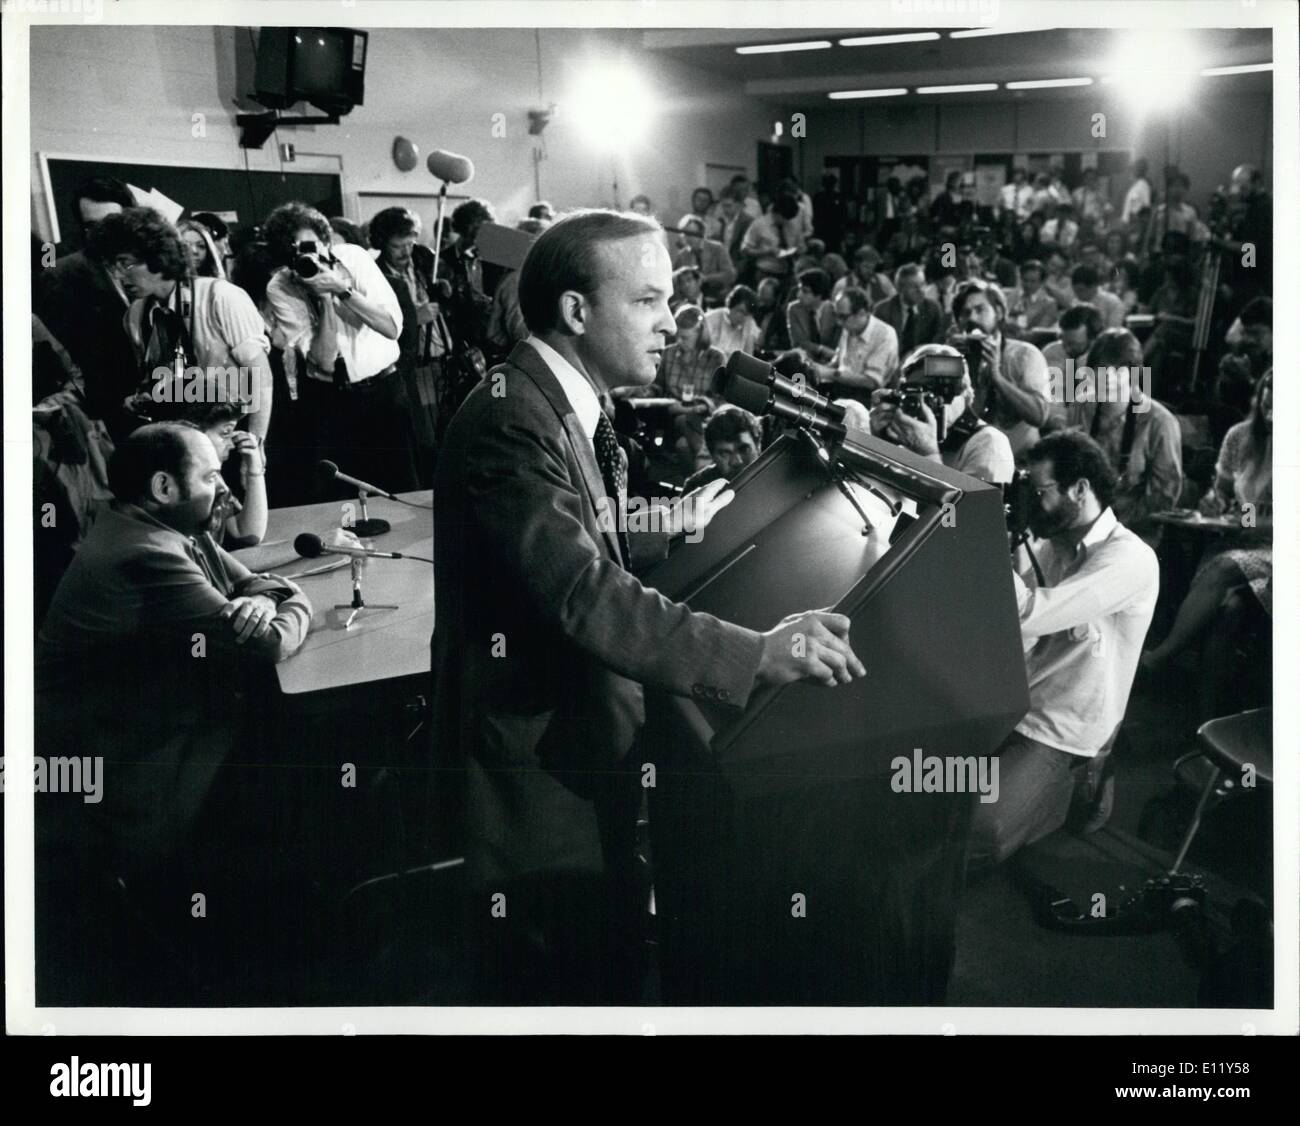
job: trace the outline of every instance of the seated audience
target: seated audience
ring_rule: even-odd
[[[898,336],[900,355],[907,355],[921,345],[941,342],[946,334],[946,316],[938,302],[925,295],[926,279],[923,267],[913,262],[899,267],[894,276],[895,295],[873,306],[873,315],[892,327]]]
[[[898,337],[891,326],[873,315],[867,293],[857,287],[848,287],[834,301],[835,315],[841,327],[841,336],[834,355],[827,364],[809,363],[808,371],[819,384],[825,385],[823,392],[838,398],[854,399],[869,404],[871,392],[885,385],[893,376],[898,364]]]
[[[692,266],[699,272],[701,286],[707,305],[720,305],[723,296],[736,279],[736,271],[725,246],[717,240],[704,237],[705,222],[696,215],[684,217],[680,225],[686,233],[679,236],[678,249],[673,258],[673,265],[677,268]]]
[[[1223,602],[1235,592],[1247,590],[1271,619],[1272,554],[1271,531],[1272,509],[1272,371],[1260,379],[1249,418],[1231,428],[1225,436],[1216,467],[1214,481],[1199,507],[1205,515],[1239,514],[1242,529],[1204,558],[1166,639],[1142,655],[1142,666],[1149,671],[1160,671],[1204,633],[1219,613]]]
[[[832,289],[832,299],[837,298],[848,288],[852,287],[864,290],[872,307],[893,296],[895,292],[893,284],[879,270],[882,260],[882,254],[869,244],[858,248],[854,254],[854,263],[852,269],[837,281]]]
[[[403,322],[398,298],[370,253],[349,243],[330,248],[330,229],[323,215],[301,202],[279,206],[266,221],[265,232],[270,252],[280,267],[267,284],[267,302],[275,343],[284,350],[286,368],[301,372],[296,381],[303,411],[311,416],[318,457],[336,461],[345,472],[396,492],[418,488],[410,405],[398,367]],[[319,482],[319,499],[336,499],[354,494],[337,482]],[[299,257],[310,258],[315,269],[308,277],[292,266]]]
[[[814,268],[824,270],[829,276],[832,283],[847,274],[849,268],[844,258],[838,253],[828,251],[825,242],[819,238],[810,238],[807,243],[806,253],[796,262],[796,272]]]
[[[675,312],[682,305],[695,305],[703,307],[704,301],[703,297],[702,274],[696,265],[683,265],[674,270],[672,275],[673,285],[673,295],[670,299],[670,309]]]
[[[724,363],[736,350],[752,355],[757,347],[759,336],[759,329],[753,315],[757,302],[757,294],[747,286],[736,286],[727,294],[725,308],[712,310],[705,314],[707,329],[713,345],[724,354]]]
[[[1038,539],[1030,546],[1037,564],[1012,575],[1018,598],[1030,693],[1030,709],[1001,746],[998,800],[973,805],[969,867],[974,871],[1004,861],[1016,851],[1065,825],[1073,794],[1076,768],[1096,756],[1111,740],[1124,716],[1144,637],[1153,614],[1159,588],[1159,568],[1154,552],[1120,523],[1110,505],[1116,480],[1103,451],[1087,435],[1071,431],[1048,435],[1028,450],[1029,474],[1037,496],[1029,528]]]
[[[1002,332],[1006,317],[1006,301],[999,286],[974,279],[962,284],[953,299],[953,331],[950,341],[966,356],[975,390],[974,412],[1006,433],[1018,462],[1039,437],[1039,431],[1053,415],[1046,360],[1038,349],[1027,342],[1010,339]]]
[[[192,276],[190,262],[178,232],[151,208],[131,208],[105,218],[91,233],[93,252],[97,260],[112,263],[131,302],[124,323],[135,356],[138,392],[130,398],[131,409],[142,419],[152,419],[154,408],[168,397],[188,394],[185,384],[195,374],[223,373],[228,383],[234,381],[248,404],[247,429],[259,440],[265,441],[272,413],[273,382],[268,354],[269,343],[262,315],[244,290],[221,278]],[[178,357],[184,361],[185,380],[178,384],[172,376]]]
[[[712,344],[710,327],[707,317],[697,305],[683,305],[676,312],[676,337],[664,351],[653,387],[655,393],[676,400],[668,409],[676,438],[684,444],[680,452],[685,463],[693,467],[704,446],[704,420],[713,405],[709,396],[714,372],[726,363],[726,355]]]
[[[754,318],[759,327],[758,351],[769,354],[781,353],[791,347],[789,327],[784,306],[781,301],[781,282],[776,278],[769,276],[760,281],[756,291]]]
[[[1110,278],[1104,288],[1122,302],[1125,317],[1138,313],[1140,309],[1138,290],[1141,268],[1136,259],[1129,255],[1115,260],[1111,270]]]
[[[704,425],[704,442],[713,463],[688,477],[682,491],[688,493],[718,478],[734,479],[743,469],[757,459],[762,447],[762,429],[758,419],[738,406],[727,404],[715,410]]]
[[[1071,274],[1071,284],[1074,301],[1091,304],[1098,309],[1102,317],[1104,328],[1123,328],[1125,312],[1122,300],[1100,287],[1101,277],[1093,267],[1086,265],[1080,265],[1075,267]]]
[[[198,429],[177,422],[142,426],[115,450],[108,478],[116,500],[100,514],[56,591],[35,646],[38,752],[102,757],[110,780],[98,805],[78,805],[64,829],[74,849],[107,865],[120,861],[152,866],[179,850],[205,801],[215,775],[253,719],[241,709],[240,687],[255,668],[286,659],[300,647],[310,626],[312,607],[297,585],[276,576],[254,574],[214,543],[211,533],[226,491],[216,448]]]
[[[754,218],[745,209],[743,196],[735,189],[730,187],[723,192],[718,201],[717,208],[720,223],[718,241],[724,246],[731,261],[738,271],[736,280],[744,284],[753,284],[753,278],[742,272],[753,262],[742,257],[742,248],[745,235]]]
[[[814,268],[803,271],[798,276],[798,290],[796,298],[787,305],[785,315],[789,333],[790,347],[800,349],[813,360],[827,364],[834,355],[840,334],[840,326],[836,319],[833,303],[829,299],[832,281],[824,270]]]
[[[1074,372],[1088,363],[1088,353],[1104,327],[1101,313],[1093,304],[1078,302],[1062,313],[1059,324],[1060,337],[1045,346],[1042,350],[1049,369],[1049,376],[1053,382],[1053,398],[1060,404],[1073,397],[1073,390],[1068,397],[1065,393],[1067,379],[1072,390],[1074,385]]]
[[[1069,274],[1069,261],[1067,255],[1058,249],[1052,248],[1045,259],[1046,272],[1043,282],[1044,289],[1057,303],[1060,309],[1068,308],[1074,302],[1072,286]]]
[[[678,222],[677,227],[685,227],[689,219],[696,219],[702,226],[702,237],[715,241],[719,239],[722,224],[715,207],[715,201],[712,190],[707,187],[697,187],[691,194],[691,210]]]
[[[1036,259],[1027,259],[1021,263],[1019,274],[1020,284],[1013,299],[1009,293],[1008,321],[1022,334],[1029,336],[1036,330],[1048,330],[1056,327],[1060,313],[1060,307],[1052,296],[1043,286],[1045,271],[1042,263]]]
[[[1068,251],[1074,246],[1079,234],[1079,223],[1075,220],[1073,204],[1061,202],[1040,229],[1040,239],[1044,244],[1056,246],[1063,250]]]
[[[1164,405],[1154,400],[1140,384],[1141,347],[1134,335],[1123,328],[1103,330],[1086,356],[1094,372],[1094,396],[1077,396],[1066,408],[1066,426],[1086,431],[1101,447],[1117,477],[1112,503],[1116,517],[1152,547],[1159,545],[1161,526],[1150,520],[1153,515],[1176,506],[1182,490],[1182,438],[1178,421]]]
[[[904,446],[919,454],[984,481],[1004,485],[1012,480],[1016,468],[1007,435],[977,416],[971,408],[975,393],[964,358],[955,348],[941,344],[926,344],[914,350],[903,361],[893,388],[873,393],[868,425],[872,433]],[[944,407],[945,436],[942,443],[938,442],[937,421],[929,405],[921,402],[919,417],[910,414],[896,401],[897,387],[922,373],[927,356],[950,356],[962,360],[963,376],[961,389]]]

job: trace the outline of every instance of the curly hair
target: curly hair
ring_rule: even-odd
[[[456,234],[464,236],[475,223],[495,222],[496,217],[490,205],[486,201],[478,199],[469,199],[458,205],[452,213],[451,218],[451,227]]]
[[[1111,504],[1118,480],[1117,474],[1100,445],[1086,434],[1076,430],[1064,430],[1049,434],[1028,450],[1027,458],[1030,463],[1051,461],[1053,474],[1062,492],[1081,479],[1086,479],[1103,510]]]
[[[102,264],[109,264],[123,255],[131,255],[146,266],[148,270],[169,280],[178,281],[189,275],[189,260],[182,240],[177,230],[158,212],[149,208],[129,208],[107,216],[92,228],[88,238],[87,253]]]
[[[296,253],[296,236],[303,228],[309,228],[315,233],[322,247],[328,248],[332,241],[332,229],[326,217],[319,211],[300,201],[293,201],[275,208],[267,218],[263,228],[264,237],[276,265],[286,266],[292,261]]]

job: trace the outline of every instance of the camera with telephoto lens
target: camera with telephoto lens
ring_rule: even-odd
[[[1029,473],[1022,469],[1016,469],[1011,481],[1003,485],[1004,512],[1008,531],[1015,537],[1023,536],[1028,531],[1031,516],[1038,496]]]
[[[296,254],[291,263],[291,270],[301,278],[312,278],[327,268],[331,261],[328,255],[323,255],[319,252],[317,243],[313,240],[304,240],[296,245]]]

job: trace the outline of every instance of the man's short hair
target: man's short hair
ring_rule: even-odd
[[[720,442],[735,442],[745,433],[751,434],[757,446],[761,444],[761,425],[754,415],[740,407],[733,404],[726,404],[715,410],[709,417],[705,425],[704,434],[706,446],[711,450]]]
[[[702,279],[702,271],[696,266],[688,264],[677,268],[673,271],[672,277],[675,290],[681,281],[688,277],[694,277],[697,281]]]
[[[381,210],[371,218],[369,226],[369,236],[370,246],[382,252],[392,238],[403,238],[413,235],[418,236],[421,230],[421,221],[415,213],[404,207],[396,206]]]
[[[1121,327],[1107,328],[1097,336],[1090,347],[1088,358],[1090,365],[1097,370],[1125,367],[1131,370],[1141,367],[1143,358],[1142,346],[1133,333]]]
[[[798,283],[801,288],[809,288],[818,298],[823,299],[827,298],[831,292],[832,284],[830,276],[825,270],[818,268],[809,268],[798,274]]]
[[[463,202],[456,207],[451,216],[451,226],[454,232],[463,236],[476,223],[495,222],[495,215],[489,203],[480,199],[470,199]]]
[[[1020,265],[1020,274],[1022,281],[1027,273],[1036,272],[1039,276],[1040,280],[1045,277],[1046,271],[1045,267],[1042,261],[1037,259],[1028,259]]]
[[[549,220],[554,217],[555,210],[552,204],[548,201],[543,200],[536,203],[529,208],[527,218],[532,219],[542,219]]]
[[[1000,313],[1000,319],[1005,319],[1007,308],[1005,296],[1000,286],[980,279],[971,279],[958,286],[952,302],[952,315],[955,320],[961,316],[967,301],[976,294],[985,294],[990,304]]]
[[[694,214],[690,214],[683,217],[678,224],[679,228],[685,231],[689,228],[690,232],[700,237],[705,236],[705,225],[703,219],[699,216]]]
[[[1089,340],[1095,340],[1103,330],[1104,319],[1099,309],[1091,303],[1079,302],[1067,309],[1061,316],[1058,323],[1059,329],[1063,332],[1085,327]]]
[[[1028,450],[1027,458],[1030,463],[1052,462],[1053,477],[1063,492],[1081,479],[1087,480],[1102,509],[1111,505],[1118,478],[1103,449],[1095,440],[1078,430],[1065,430],[1048,434]]]
[[[901,288],[902,282],[918,277],[923,281],[925,274],[924,268],[920,263],[904,263],[895,271],[894,282],[896,288]]]
[[[145,265],[150,271],[175,282],[188,276],[189,260],[179,233],[161,214],[151,208],[133,207],[108,216],[93,227],[88,237],[87,252],[100,263],[109,264],[122,255],[129,254]]]
[[[108,465],[108,481],[110,489],[119,502],[133,503],[146,498],[153,475],[160,471],[169,473],[179,481],[186,480],[191,456],[186,435],[199,429],[191,423],[179,421],[151,422],[135,430],[115,448]]]
[[[1261,326],[1272,328],[1272,302],[1270,298],[1260,296],[1253,299],[1245,305],[1240,314],[1240,319],[1244,327]]]
[[[520,270],[518,297],[520,309],[530,332],[539,334],[553,330],[560,324],[559,299],[563,293],[573,290],[591,299],[600,281],[599,246],[634,238],[657,241],[662,235],[662,226],[651,217],[602,209],[572,211],[561,217],[532,243]]]
[[[136,199],[128,186],[120,180],[110,176],[94,176],[81,181],[77,186],[74,193],[74,204],[84,199],[99,203],[115,203],[125,209],[138,207]]]
[[[809,255],[820,257],[825,256],[827,249],[825,241],[819,238],[810,238],[806,240],[806,250]]]
[[[264,225],[264,236],[273,259],[277,265],[288,266],[297,254],[296,235],[304,228],[312,230],[323,250],[330,246],[332,229],[326,217],[318,210],[300,201],[291,201],[274,209],[268,217]]]
[[[775,197],[771,206],[773,211],[787,221],[795,219],[799,214],[799,199],[791,192],[780,192]]]
[[[747,285],[736,285],[726,294],[725,307],[729,310],[744,305],[751,311],[757,306],[757,293]]]
[[[1074,268],[1071,274],[1071,281],[1072,285],[1092,288],[1096,288],[1100,283],[1100,277],[1094,268],[1085,264],[1080,264]]]
[[[850,309],[850,316],[870,308],[870,298],[867,292],[860,287],[850,286],[842,290],[837,301],[841,299],[848,301]]]

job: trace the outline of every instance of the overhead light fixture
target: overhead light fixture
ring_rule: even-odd
[[[1203,64],[1197,40],[1184,29],[1161,30],[1127,30],[1117,37],[1115,51],[1101,79],[1104,84],[1114,86],[1139,120],[1149,114],[1157,114],[1177,108],[1190,97],[1196,77]]]
[[[565,100],[566,110],[570,105],[576,128],[587,144],[596,150],[614,153],[627,151],[643,139],[656,115],[659,99],[635,70],[618,61],[602,60],[590,64],[578,72]]]
[[[1272,71],[1274,67],[1272,62],[1206,68],[1200,71],[1200,76],[1223,76],[1252,73],[1267,72]]]
[[[828,94],[828,98],[835,100],[841,100],[897,96],[908,94],[908,88],[902,88],[884,88],[868,90],[844,91],[836,91]]]
[[[1012,81],[1006,83],[1006,88],[1010,90],[1045,89],[1049,88],[1080,87],[1092,85],[1094,80],[1090,77],[1047,79]]]
[[[916,94],[933,94],[970,93],[992,91],[999,89],[998,83],[972,83],[968,84],[946,85],[917,87]]]
[[[990,28],[976,28],[957,30],[949,32],[949,38],[957,39],[1038,32],[1056,29],[1048,27],[1020,28]]]
[[[826,49],[832,48],[832,43],[828,40],[770,44],[761,44],[736,47],[735,52],[742,55],[776,53],[792,51],[804,51]]]
[[[941,39],[940,33],[935,31],[888,34],[844,38],[837,41],[841,47],[852,47],[930,41]]]

